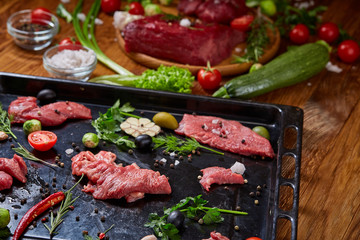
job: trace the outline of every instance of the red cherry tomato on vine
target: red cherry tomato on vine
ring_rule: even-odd
[[[218,88],[219,88],[222,78],[221,73],[216,69],[210,67],[210,65],[209,63],[207,68],[200,69],[197,74],[197,79],[202,88],[206,90],[214,90]]]
[[[32,9],[31,16],[31,22],[37,24],[46,25],[46,21],[50,21],[51,19],[51,14],[50,10],[47,9],[43,7],[40,7],[33,10]]]
[[[121,5],[121,1],[119,0],[101,0],[101,7],[102,11],[108,14],[112,13],[116,11],[120,10]]]
[[[329,22],[321,25],[318,31],[318,34],[319,38],[327,42],[327,43],[331,43],[338,39],[339,35],[339,30],[338,26],[335,23]]]
[[[231,27],[235,29],[237,29],[241,31],[247,31],[251,29],[250,25],[253,21],[254,20],[254,16],[252,15],[244,15],[244,16],[237,18],[231,21]]]
[[[360,54],[360,48],[358,43],[352,40],[345,40],[339,44],[337,51],[339,57],[342,61],[347,63],[351,63],[355,61],[359,58]]]
[[[245,239],[247,240],[263,240],[261,238],[255,237],[251,237],[249,238]]]
[[[39,151],[47,151],[51,149],[55,144],[57,141],[57,137],[55,133],[49,131],[45,131],[41,130],[43,131],[37,131],[33,132],[28,135],[28,141],[31,146],[35,149]]]
[[[131,3],[130,3],[129,7],[129,11],[127,11],[131,14],[136,15],[144,15],[144,9],[142,5],[138,2],[133,2]]]
[[[59,44],[59,51],[66,50],[64,49],[73,50],[80,50],[82,47],[81,43],[72,38],[68,37],[63,39],[62,39]]]
[[[309,38],[309,30],[307,26],[303,24],[297,24],[290,32],[289,36],[291,41],[296,44],[303,44],[307,42]]]

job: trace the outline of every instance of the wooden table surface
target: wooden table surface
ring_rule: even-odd
[[[360,59],[352,64],[346,64],[339,61],[334,53],[330,61],[342,69],[341,73],[330,72],[324,69],[321,73],[305,82],[260,96],[251,100],[259,102],[297,106],[304,110],[303,148],[302,152],[300,194],[298,229],[298,239],[333,239],[342,240],[359,239],[360,233],[360,126]],[[6,21],[11,14],[20,10],[43,6],[55,12],[56,7],[60,1],[38,0],[0,0],[0,71],[41,76],[49,76],[42,65],[42,57],[43,51],[35,52],[23,50],[15,45],[6,29]],[[360,41],[360,5],[358,0],[317,0],[315,5],[324,5],[329,8],[322,16],[324,21],[332,21],[339,24],[353,37]],[[135,74],[141,74],[146,68],[133,62],[123,54],[116,41],[115,33],[112,23],[112,17],[101,12],[99,18],[103,20],[104,24],[96,28],[96,36],[100,47],[105,54]],[[61,30],[54,40],[54,44],[58,43],[62,38],[75,36],[71,25],[60,19]],[[287,220],[280,220],[279,227],[277,233],[277,239],[289,239],[291,235],[290,225]],[[114,73],[102,65],[98,64],[92,76]],[[288,191],[283,191],[281,204],[285,210],[290,207]],[[281,47],[279,53],[283,51],[288,43],[286,39],[282,39]],[[84,11],[87,11],[92,1],[85,1]],[[72,1],[65,7],[72,9],[77,1]],[[283,169],[283,176],[288,175],[291,169]]]

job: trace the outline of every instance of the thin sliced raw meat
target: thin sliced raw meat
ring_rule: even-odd
[[[4,171],[0,171],[0,191],[7,189],[10,189],[12,185],[13,181],[13,180],[12,176],[11,176],[5,172]]]
[[[12,123],[22,123],[29,119],[23,117],[25,116],[23,115],[27,113],[38,107],[36,102],[36,98],[34,97],[18,97],[17,99],[11,102],[9,106],[8,113],[10,119]]]
[[[203,169],[201,171],[203,174],[202,179],[201,177],[200,183],[203,187],[205,190],[209,191],[211,185],[214,184],[220,184],[218,185],[225,184],[243,184],[244,180],[241,174],[234,173],[229,169],[228,169],[221,167],[211,167]]]
[[[132,202],[144,197],[145,193],[156,194],[171,194],[171,188],[167,178],[159,173],[152,170],[139,168],[135,163],[124,167],[115,163],[116,155],[110,152],[102,151],[95,155],[88,151],[82,152],[72,158],[72,174],[77,175],[85,174],[90,182],[84,187],[83,191],[91,193],[95,199],[118,199],[125,197],[128,202]]]
[[[0,158],[0,171],[6,172],[8,174],[17,179],[21,182],[24,183],[27,181],[26,176],[27,170],[26,165],[21,157],[15,154],[14,153],[14,157],[12,159],[4,158]],[[20,161],[20,165],[19,163]]]
[[[35,97],[18,97],[17,99],[11,102],[8,111],[9,117],[12,123],[23,123],[28,120],[35,119],[39,120],[43,126],[57,126],[63,123],[68,119],[92,119],[91,110],[83,105],[74,102],[64,101],[57,102],[45,105],[41,107],[37,105]]]
[[[41,108],[37,107],[33,109],[32,110],[22,114],[22,118],[26,120],[36,119],[40,121],[42,126],[57,126],[63,123],[67,120],[66,116],[60,114],[55,112],[55,111],[44,108],[45,106]],[[22,123],[20,122],[19,122],[17,123]]]
[[[64,102],[57,102],[46,105],[41,108],[43,110],[50,110],[59,113],[69,119],[90,119],[92,118],[91,114],[91,110],[83,105],[73,102],[68,101]]]
[[[224,236],[218,232],[214,231],[210,233],[210,238],[206,239],[202,239],[205,240],[230,240],[230,239]]]
[[[218,117],[190,115],[191,114],[184,114],[183,118],[179,124],[179,128],[174,131],[178,134],[194,138],[199,142],[222,150],[248,156],[251,155],[260,155],[258,156],[273,158],[275,155],[270,142],[265,138],[256,133],[249,128],[236,121],[223,119]]]

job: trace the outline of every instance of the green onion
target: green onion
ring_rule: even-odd
[[[96,40],[94,32],[96,15],[97,16],[100,9],[101,0],[97,0],[93,3],[89,12],[86,17],[86,18],[82,27],[81,26],[79,19],[77,16],[81,11],[82,9],[83,0],[79,0],[77,4],[73,13],[73,23],[74,29],[78,39],[82,45],[91,49],[96,53],[98,60],[111,69],[116,72],[122,75],[135,75],[119,65],[106,56],[99,47]],[[90,24],[90,29],[88,28]],[[90,33],[90,38],[88,37]]]

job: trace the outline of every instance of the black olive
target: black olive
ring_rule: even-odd
[[[185,219],[185,216],[178,210],[174,210],[176,211],[172,211],[167,218],[167,222],[172,224],[175,225],[176,228],[179,229],[182,227]]]
[[[56,92],[50,89],[43,89],[37,94],[37,98],[39,101],[41,105],[47,104],[50,103],[55,102],[56,98]]]
[[[140,150],[150,150],[152,146],[152,137],[146,134],[144,134],[137,136],[135,139],[135,143],[136,147]]]

